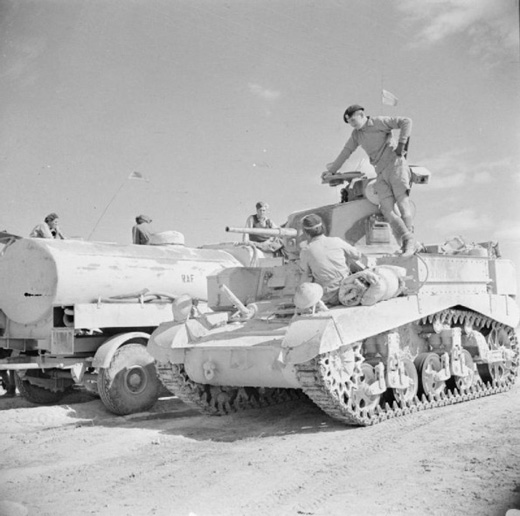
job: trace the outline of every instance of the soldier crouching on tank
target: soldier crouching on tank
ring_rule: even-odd
[[[340,238],[325,236],[323,222],[320,216],[313,214],[309,214],[302,219],[302,227],[308,243],[300,252],[300,266],[303,271],[302,282],[317,282],[323,289],[324,293],[322,299],[324,303],[331,305],[339,305],[338,293],[342,280],[351,274],[351,266],[364,257],[357,249]]]
[[[358,105],[352,105],[344,112],[344,121],[353,127],[352,133],[341,152],[334,162],[327,165],[327,173],[336,173],[358,146],[362,147],[368,155],[371,163],[375,168],[377,176],[375,187],[379,200],[382,213],[390,225],[396,238],[402,245],[402,256],[412,256],[415,251],[415,241],[413,235],[413,217],[409,197],[411,185],[411,173],[406,161],[406,148],[411,133],[412,123],[411,118],[381,116],[375,117],[365,116],[364,108]],[[392,129],[400,129],[397,147],[392,140]],[[397,204],[398,212],[394,208]]]

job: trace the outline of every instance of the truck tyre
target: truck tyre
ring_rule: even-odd
[[[157,375],[153,358],[148,353],[144,345],[137,343],[127,343],[117,350],[107,368],[100,368],[98,380],[98,391],[102,401],[109,410],[118,415],[125,415],[133,413],[146,411],[152,407],[158,399],[160,390],[162,385]]]
[[[42,380],[48,378],[46,374],[39,371],[28,371],[22,379],[17,372],[15,375],[15,384],[21,396],[31,402],[37,404],[53,404],[57,403],[70,391],[71,387],[56,391],[52,391],[41,386],[32,384],[27,378],[32,376]],[[49,377],[49,382],[52,380]]]

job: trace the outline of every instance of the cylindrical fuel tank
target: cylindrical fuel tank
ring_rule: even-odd
[[[0,259],[0,308],[12,321],[22,324],[30,324],[48,316],[53,305],[93,302],[100,298],[129,294],[147,289],[151,292],[167,293],[176,296],[186,293],[203,300],[207,300],[207,288],[206,277],[228,267],[236,267],[242,265],[239,261],[224,250],[190,248],[180,245],[148,246],[66,240],[62,241],[42,239],[20,239],[7,247]]]

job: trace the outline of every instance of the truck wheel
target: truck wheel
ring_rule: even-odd
[[[59,402],[70,390],[70,386],[61,390],[53,391],[42,386],[31,383],[31,378],[36,382],[40,383],[48,381],[50,384],[55,382],[44,373],[40,371],[27,371],[23,378],[17,373],[15,375],[15,384],[21,396],[31,402],[37,404],[54,404]]]
[[[145,411],[152,407],[158,399],[161,386],[162,385],[157,375],[153,358],[148,353],[144,345],[136,343],[128,343],[118,349],[107,368],[100,368],[98,382],[98,391],[102,401],[109,410],[118,415],[124,415]]]

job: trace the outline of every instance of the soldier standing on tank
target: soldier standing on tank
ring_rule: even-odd
[[[142,245],[148,245],[151,237],[154,233],[154,232],[151,226],[152,219],[146,215],[138,215],[135,220],[136,220],[136,225],[132,229],[132,240],[133,244]]]
[[[407,143],[411,134],[412,122],[410,118],[381,116],[373,117],[365,115],[364,108],[359,105],[352,105],[344,112],[344,121],[353,127],[352,133],[341,152],[334,162],[327,165],[327,173],[336,173],[344,163],[360,145],[369,156],[370,162],[375,168],[377,176],[375,188],[379,198],[381,210],[385,218],[389,223],[397,240],[402,243],[402,256],[412,256],[415,251],[415,242],[413,234],[413,218],[409,195],[411,184],[411,173],[406,161],[406,153]],[[395,128],[400,130],[397,146],[393,141],[392,132]],[[398,211],[394,208],[397,204]]]
[[[44,222],[34,227],[29,236],[33,238],[63,239],[66,239],[59,228],[59,216],[55,213],[51,213],[45,217]]]
[[[318,214],[309,214],[302,219],[302,227],[308,242],[307,246],[302,248],[300,255],[300,266],[303,271],[302,282],[315,282],[322,286],[324,291],[322,301],[330,305],[339,305],[338,293],[342,280],[351,274],[351,264],[362,259],[363,255],[353,246],[338,237],[325,236],[323,221]]]

